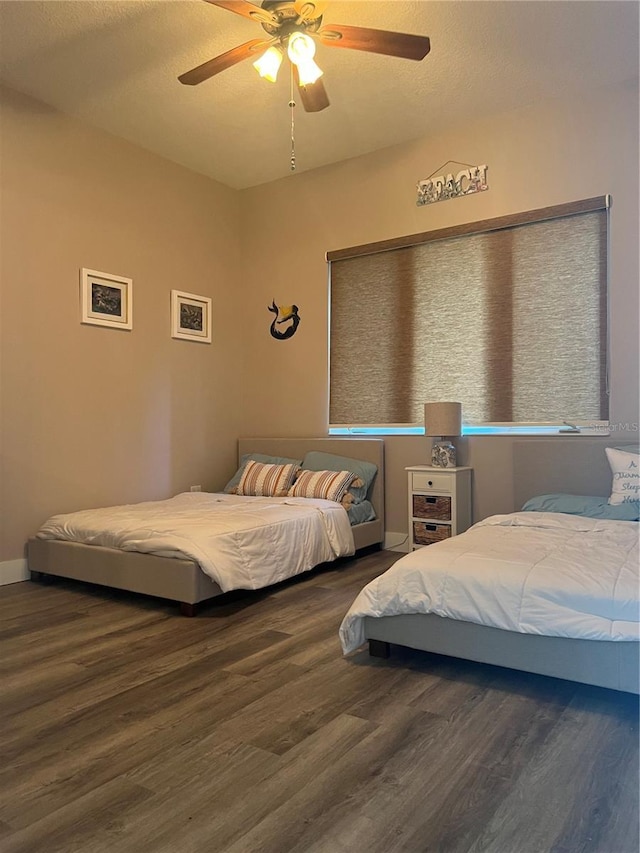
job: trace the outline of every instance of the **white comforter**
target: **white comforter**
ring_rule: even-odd
[[[167,500],[103,508],[53,516],[38,531],[39,538],[67,540],[131,551],[192,559],[226,591],[233,589],[257,589],[303,572],[321,563],[354,553],[354,541],[347,513],[341,505],[332,501],[297,498],[241,497],[219,493],[192,493],[188,492]]]
[[[377,617],[414,613],[433,613],[446,617],[516,632],[599,640],[631,641],[639,639],[639,574],[638,523],[593,519],[554,513],[524,512],[488,517],[457,537],[409,553],[361,591],[342,622],[340,636],[345,655],[365,643],[363,621],[365,616]]]

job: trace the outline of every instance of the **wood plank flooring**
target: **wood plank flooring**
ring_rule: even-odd
[[[166,602],[64,581],[49,584],[23,583],[0,587],[0,618],[2,741],[0,756],[0,851],[6,853],[348,853],[639,853],[638,700],[627,694],[396,648],[388,661],[370,659],[366,650],[343,659],[337,635],[339,623],[360,588],[399,557],[385,551],[335,564],[265,591],[227,595],[188,620]]]

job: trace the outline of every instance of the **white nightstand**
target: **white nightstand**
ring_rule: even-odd
[[[406,468],[408,475],[408,506],[410,551],[456,535],[466,530],[471,524],[471,467],[442,468],[419,465]]]

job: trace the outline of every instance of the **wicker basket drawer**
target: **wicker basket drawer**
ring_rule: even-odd
[[[451,496],[438,496],[413,494],[412,499],[413,506],[412,511],[413,516],[419,518],[446,520],[451,520]]]
[[[428,545],[451,537],[451,533],[452,529],[450,525],[413,521],[413,541],[415,545]]]

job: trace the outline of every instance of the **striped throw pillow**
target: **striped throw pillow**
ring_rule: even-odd
[[[325,499],[340,502],[350,486],[357,477],[354,473],[347,471],[317,471],[303,470],[299,475],[295,482],[288,492],[289,496],[297,497]]]
[[[237,488],[237,495],[252,496],[285,497],[294,481],[298,468],[298,464],[281,464],[283,465],[261,463],[250,459],[246,464]]]

